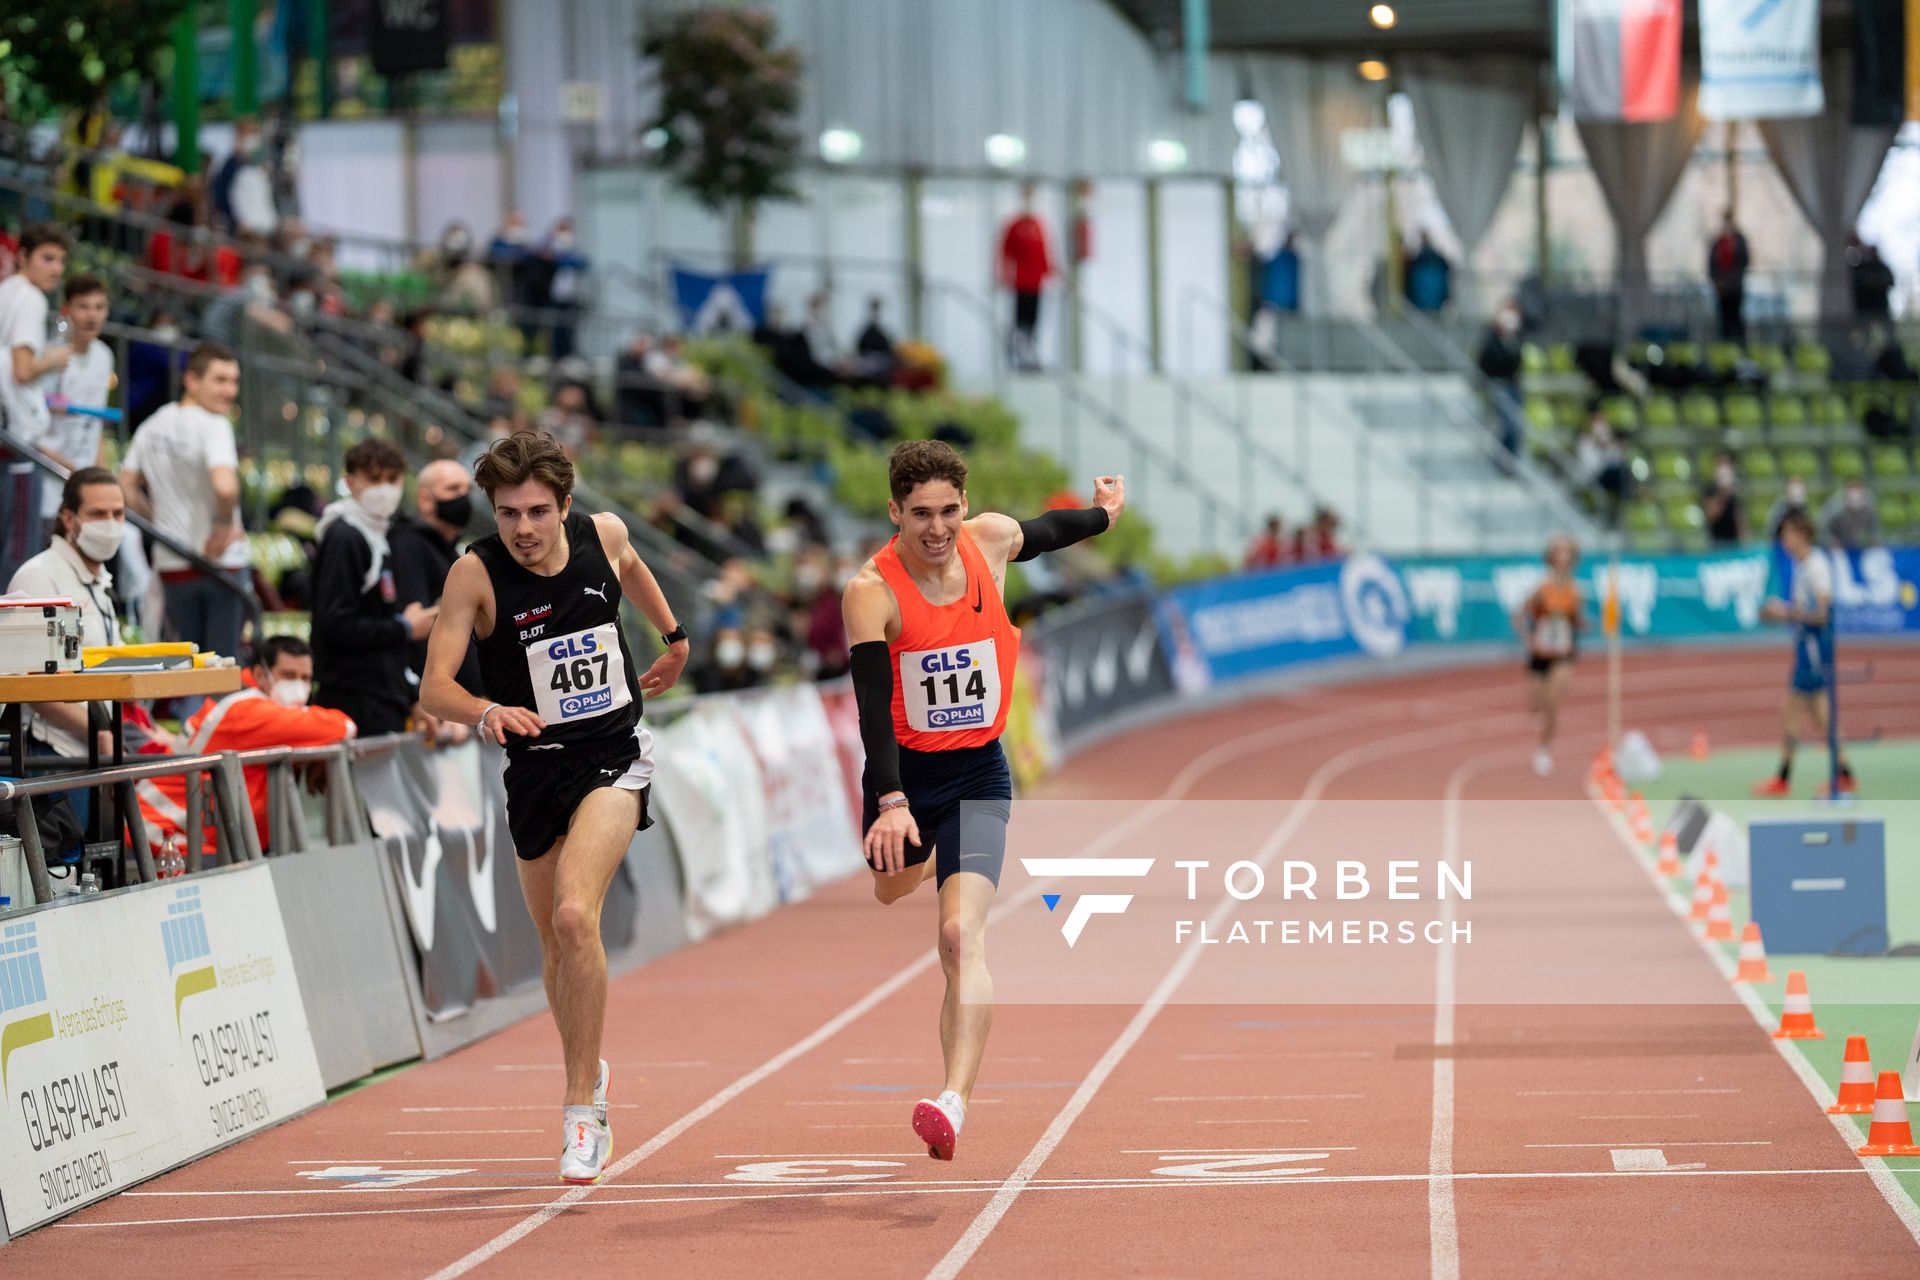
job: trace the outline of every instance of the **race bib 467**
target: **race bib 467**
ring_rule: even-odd
[[[994,641],[990,639],[945,648],[902,652],[899,656],[899,675],[907,723],[915,730],[930,732],[957,731],[988,727],[997,719],[1002,694]]]
[[[525,647],[538,715],[549,725],[577,722],[614,711],[631,703],[616,624],[610,623],[590,629],[540,641]]]

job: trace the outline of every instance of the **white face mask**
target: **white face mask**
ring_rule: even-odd
[[[752,646],[748,655],[748,663],[754,670],[763,672],[772,669],[777,658],[777,652],[773,644],[759,643]]]
[[[81,523],[76,536],[76,543],[82,554],[92,561],[102,563],[112,559],[117,553],[122,543],[125,525],[123,520],[101,519]]]
[[[357,500],[367,513],[378,519],[390,519],[398,509],[402,496],[402,486],[397,483],[371,485],[361,490]]]
[[[276,296],[274,283],[270,275],[257,274],[247,278],[245,286],[248,294],[257,301],[272,302]]]
[[[163,325],[157,327],[152,331],[157,339],[162,342],[171,342],[178,338],[180,330],[174,325]]]
[[[1733,467],[1726,465],[1721,465],[1716,470],[1716,478],[1719,485],[1723,487],[1731,487],[1735,482],[1735,472]]]
[[[269,691],[270,698],[279,705],[291,708],[307,707],[312,684],[307,680],[293,679],[274,680]]]
[[[724,640],[715,645],[715,663],[722,668],[735,668],[742,664],[745,654],[745,646],[740,640]]]
[[[1806,498],[1806,490],[1804,484],[1794,483],[1787,486],[1785,492],[1787,500],[1791,505],[1804,505]]]
[[[1857,510],[1864,509],[1867,504],[1867,494],[1864,490],[1856,489],[1849,489],[1845,495],[1845,503],[1851,509]]]

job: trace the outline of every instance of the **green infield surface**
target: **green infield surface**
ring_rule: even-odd
[[[1778,750],[1741,748],[1694,759],[1683,753],[1664,757],[1661,777],[1641,786],[1657,833],[1682,795],[1691,795],[1744,826],[1754,818],[1881,818],[1885,824],[1886,891],[1890,948],[1920,943],[1920,750],[1920,740],[1863,743],[1847,749],[1860,788],[1854,804],[1836,807],[1816,799],[1829,767],[1825,749],[1802,750],[1796,760],[1791,797],[1758,798],[1751,787],[1777,769]],[[1826,1038],[1788,1042],[1832,1089],[1838,1088],[1845,1043],[1852,1034],[1867,1037],[1875,1071],[1904,1068],[1913,1050],[1920,1017],[1920,955],[1859,957],[1777,953],[1769,947],[1768,962],[1774,981],[1750,985],[1777,1025],[1788,971],[1805,972],[1818,1024]],[[1920,1203],[1920,1158],[1887,1160],[1906,1193]],[[1736,940],[1749,919],[1748,889],[1730,886],[1728,894]],[[1673,896],[1685,902],[1692,888],[1682,877],[1661,877]],[[1737,962],[1739,943],[1710,943],[1731,962]],[[1864,1142],[1869,1116],[1851,1117]],[[1651,869],[1655,852],[1642,849],[1641,855]],[[1909,1103],[1912,1118],[1920,1121],[1920,1105]],[[1909,1096],[1919,1082],[1908,1080]]]

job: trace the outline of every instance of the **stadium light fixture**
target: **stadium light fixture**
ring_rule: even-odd
[[[1154,169],[1160,172],[1173,172],[1185,168],[1188,160],[1188,152],[1185,144],[1176,139],[1161,138],[1153,140],[1149,145],[1148,152],[1149,162]]]
[[[1377,59],[1368,59],[1359,63],[1357,69],[1358,73],[1362,79],[1372,82],[1378,82],[1386,80],[1389,75],[1389,68],[1385,62]]]
[[[1023,164],[1027,155],[1027,145],[1019,136],[1003,133],[995,133],[985,140],[985,152],[988,163],[996,168],[1011,169]]]
[[[860,134],[852,129],[835,127],[823,131],[819,138],[819,152],[823,159],[832,164],[848,164],[859,158],[863,148],[863,140]]]
[[[1384,3],[1373,4],[1369,11],[1369,19],[1375,27],[1384,30],[1393,28],[1397,21],[1397,14],[1392,6]]]

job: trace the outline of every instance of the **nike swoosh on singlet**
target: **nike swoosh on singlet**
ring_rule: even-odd
[[[982,590],[976,582],[976,599],[972,607],[976,613],[981,612],[983,605],[983,595]]]

